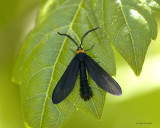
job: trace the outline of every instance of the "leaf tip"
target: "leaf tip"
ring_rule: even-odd
[[[143,68],[139,69],[135,68],[137,69],[133,69],[134,72],[137,77],[139,77],[141,73],[142,69]]]

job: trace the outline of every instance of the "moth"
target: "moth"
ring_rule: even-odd
[[[80,75],[80,97],[86,101],[90,99],[93,95],[91,88],[88,83],[87,74],[88,71],[89,76],[93,79],[98,86],[105,91],[113,95],[122,95],[122,91],[120,86],[104,69],[96,62],[89,56],[84,52],[87,51],[93,48],[94,44],[90,49],[86,50],[85,51],[82,47],[84,36],[85,38],[88,34],[89,33],[99,28],[97,27],[86,32],[81,39],[81,42],[79,46],[76,41],[73,38],[66,34],[62,34],[58,32],[59,35],[66,36],[73,41],[78,48],[75,56],[71,61],[69,65],[60,79],[57,84],[53,92],[52,97],[52,102],[55,104],[57,104],[64,100],[71,92],[73,90],[78,74]]]

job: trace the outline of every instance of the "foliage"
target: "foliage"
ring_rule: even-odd
[[[74,55],[70,49],[71,47],[75,50],[77,49],[71,41],[64,37],[58,35],[57,32],[66,33],[72,36],[78,43],[84,33],[89,30],[96,27],[100,27],[100,29],[90,34],[86,37],[83,45],[84,49],[89,49],[94,43],[96,47],[86,53],[93,58],[111,75],[115,75],[116,70],[113,52],[111,44],[115,47],[120,54],[128,63],[137,76],[140,74],[148,47],[152,39],[156,39],[157,33],[157,24],[152,10],[159,11],[159,2],[148,0],[149,1],[137,0],[87,0],[89,1],[81,0],[49,0],[47,1],[43,1],[39,13],[36,27],[29,35],[26,40],[16,64],[15,68],[13,81],[20,85],[24,112],[24,116],[26,124],[27,125],[34,128],[49,127],[58,127],[63,124],[63,122],[71,116],[73,112],[79,109],[89,113],[98,119],[100,119],[102,114],[106,94],[103,90],[99,89],[95,83],[89,77],[89,84],[90,84],[94,94],[93,98],[89,101],[85,102],[80,98],[79,91],[79,78],[77,79],[75,88],[71,94],[61,103],[57,105],[53,105],[51,98],[54,87],[62,75]],[[152,2],[156,3],[156,6],[151,5]]]

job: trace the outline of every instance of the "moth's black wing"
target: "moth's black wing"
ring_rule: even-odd
[[[99,64],[95,62],[92,58],[87,55],[85,55],[85,62],[87,69],[88,72],[91,77],[96,83],[98,86],[109,93],[113,94],[114,95],[121,95],[122,93],[121,87],[119,85],[104,69],[98,65]]]
[[[70,93],[73,89],[77,78],[79,67],[79,63],[77,59],[76,58],[75,56],[70,63],[66,70],[60,79],[55,88],[52,95],[52,102],[55,104],[57,104],[66,98]]]

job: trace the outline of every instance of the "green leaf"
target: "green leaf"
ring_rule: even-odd
[[[140,75],[144,61],[147,50],[149,45],[151,41],[151,39],[156,39],[157,33],[157,25],[156,23],[154,14],[152,12],[150,7],[144,2],[136,0],[94,0],[91,5],[93,5],[92,8],[93,9],[96,16],[97,16],[102,27],[104,27],[110,41],[121,55],[128,63],[131,67],[135,73],[136,75]]]
[[[53,104],[51,99],[53,90],[55,86],[61,77],[70,62],[75,55],[70,49],[71,48],[76,51],[77,48],[68,38],[58,35],[57,32],[66,33],[72,36],[78,42],[80,42],[80,39],[85,32],[99,25],[95,23],[93,26],[94,19],[90,19],[88,15],[87,10],[86,2],[83,0],[73,0],[64,1],[66,0],[61,0],[60,3],[56,1],[47,1],[50,3],[44,3],[41,8],[39,16],[38,24],[35,29],[31,32],[27,38],[20,55],[17,61],[15,68],[13,81],[20,85],[22,98],[23,107],[25,124],[30,127],[36,128],[47,127],[59,127],[66,120],[70,117],[72,113],[78,109],[89,113],[95,117],[95,118],[100,119],[102,114],[106,93],[97,86],[94,81],[89,78],[89,83],[92,89],[94,97],[90,101],[86,102],[80,98],[79,78],[77,79],[76,84],[74,89],[68,97],[62,102],[57,105]],[[109,43],[106,39],[106,34],[101,27],[100,29],[94,32],[90,33],[85,39],[83,45],[84,49],[88,49],[94,44],[96,46],[91,50],[86,53],[96,61],[111,75],[115,75],[115,65],[113,53],[112,49]]]
[[[66,2],[63,0],[41,0],[41,8],[39,12],[38,19],[38,23],[41,23],[44,19],[45,21],[45,18],[49,17],[47,16],[53,13],[53,11],[56,11],[60,6],[61,8],[61,4],[62,5]]]
[[[83,46],[84,49],[89,49],[94,43],[96,47],[86,53],[100,64],[110,75],[115,75],[116,70],[115,66],[114,57],[111,45],[112,43],[118,51],[128,63],[134,71],[136,75],[140,74],[148,47],[152,39],[156,39],[157,33],[157,28],[155,19],[150,6],[141,1],[129,0],[84,0],[42,0],[41,8],[39,12],[37,24],[36,28],[30,33],[26,40],[16,64],[13,81],[20,85],[21,91],[25,123],[27,127],[39,128],[44,127],[60,127],[77,109],[79,109],[88,113],[100,120],[102,114],[106,93],[97,86],[93,80],[88,76],[88,80],[93,92],[93,98],[85,103],[80,97],[79,86],[80,82],[78,76],[74,89],[68,97],[62,102],[57,105],[53,105],[51,97],[55,86],[61,77],[70,62],[75,55],[70,49],[71,48],[76,51],[77,47],[74,43],[67,38],[63,36],[58,35],[57,32],[65,33],[70,35],[79,43],[81,38],[85,32],[96,27],[100,27],[99,29],[91,33],[85,38]]]
[[[152,10],[156,12],[160,12],[160,1],[158,0],[145,0],[147,1],[142,1],[143,4],[147,4]]]

